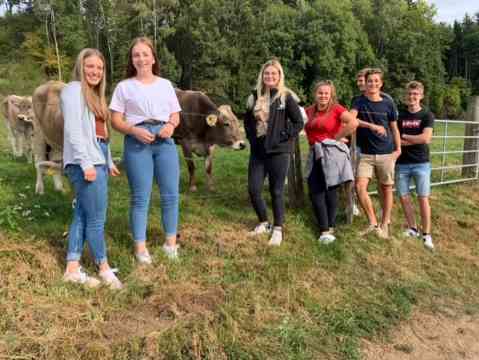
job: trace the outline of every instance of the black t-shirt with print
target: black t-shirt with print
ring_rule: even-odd
[[[397,120],[397,109],[393,100],[384,96],[381,101],[371,101],[365,96],[360,96],[355,99],[351,109],[357,110],[358,114],[357,116],[360,120],[374,124],[383,126],[387,132],[386,136],[382,136],[367,128],[358,127],[357,132],[357,142],[362,153],[375,155],[384,154],[391,154],[394,150],[394,143],[390,123]]]
[[[434,115],[426,109],[422,109],[415,113],[410,113],[407,109],[399,111],[398,127],[401,135],[403,134],[412,135],[418,135],[422,134],[425,128],[433,128],[434,124]],[[397,163],[405,164],[418,163],[425,163],[430,161],[429,150],[429,146],[426,144],[413,144],[415,145],[401,146],[401,156],[398,158]]]

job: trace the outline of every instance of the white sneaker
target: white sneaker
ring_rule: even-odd
[[[412,228],[409,228],[403,232],[403,236],[406,237],[419,237],[420,235],[420,234],[416,229]]]
[[[123,284],[120,281],[116,276],[113,269],[110,269],[105,271],[99,272],[99,275],[102,279],[105,284],[111,289],[115,290],[119,290],[123,288]]]
[[[423,236],[424,246],[430,250],[432,250],[434,249],[434,245],[432,241],[432,236],[429,234]]]
[[[280,227],[275,227],[272,232],[272,234],[268,243],[269,246],[280,246],[280,245],[282,241],[282,228]]]
[[[248,232],[248,236],[255,236],[263,234],[267,234],[271,232],[271,225],[267,222],[261,222],[263,223],[259,223],[252,231]]]
[[[69,282],[81,284],[91,288],[94,288],[100,285],[100,281],[94,277],[89,276],[80,266],[75,272],[65,272],[63,276],[63,281],[65,282]]]
[[[321,244],[329,244],[335,241],[336,239],[336,238],[333,234],[329,233],[325,233],[320,236],[318,240]]]
[[[172,245],[168,245],[165,243],[162,247],[163,250],[166,256],[171,260],[177,260],[178,258],[178,252],[179,246],[178,244]]]
[[[147,249],[144,252],[140,253],[135,253],[135,256],[139,264],[150,265],[152,264],[152,259]]]

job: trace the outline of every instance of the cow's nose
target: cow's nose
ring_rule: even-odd
[[[236,141],[231,145],[231,149],[232,148],[236,150],[241,150],[245,148],[245,144],[244,141]]]

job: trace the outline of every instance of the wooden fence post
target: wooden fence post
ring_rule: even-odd
[[[465,136],[479,136],[479,96],[475,96],[470,99],[467,112],[466,120],[471,122],[475,122],[478,124],[467,123],[465,126]],[[463,153],[463,165],[471,165],[476,164],[476,167],[470,166],[462,168],[462,176],[470,178],[471,177],[478,177],[478,168],[479,152],[471,152],[469,153]],[[479,139],[475,138],[465,138],[464,141],[464,151],[479,150]]]
[[[345,184],[346,198],[346,221],[348,224],[352,224],[354,215],[354,208],[356,203],[355,198],[354,181]],[[353,169],[354,176],[356,177],[356,172],[358,160],[357,152],[356,139],[356,132],[354,132],[350,138],[350,152],[351,162]]]
[[[303,182],[302,167],[300,145],[300,140],[298,135],[294,142],[294,151],[290,157],[290,165],[288,173],[288,194],[289,204],[291,207],[298,208],[304,206],[304,193]]]

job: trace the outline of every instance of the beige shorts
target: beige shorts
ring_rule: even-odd
[[[394,174],[395,162],[394,158],[392,154],[375,155],[365,154],[361,154],[358,167],[357,176],[359,178],[363,177],[372,179],[374,173],[375,174],[379,182],[384,185],[394,185]]]

